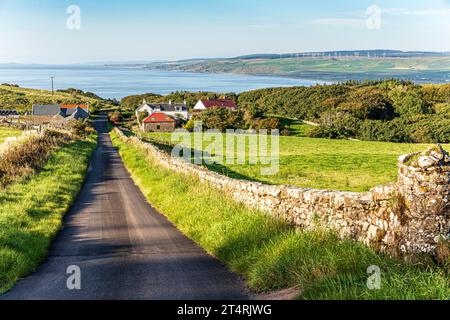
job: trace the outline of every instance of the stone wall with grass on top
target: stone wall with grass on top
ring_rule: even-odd
[[[139,146],[150,154],[164,167],[185,174],[194,174],[204,181],[228,194],[237,201],[285,220],[301,229],[312,230],[318,228],[334,229],[341,237],[350,237],[380,251],[386,252],[394,256],[401,256],[412,253],[434,253],[439,243],[448,241],[450,228],[450,157],[441,147],[431,148],[422,154],[415,154],[400,157],[398,183],[387,186],[374,187],[370,192],[361,193],[338,191],[310,189],[284,185],[268,185],[256,182],[234,179],[212,172],[205,168],[188,163],[178,158],[173,158],[150,143],[144,142],[135,137],[126,137],[120,129],[115,130],[122,140]]]
[[[39,134],[37,131],[30,130],[28,131],[23,131],[21,135],[20,136],[12,137],[7,138],[1,145],[0,143],[0,157],[10,149],[16,145],[25,141]]]
[[[72,135],[63,131],[46,130],[39,133],[26,133],[16,140],[12,140],[11,144],[8,144],[6,149],[0,155],[0,188],[3,188],[12,183],[33,174],[37,168],[41,168],[50,156],[52,152],[64,144],[73,141]]]

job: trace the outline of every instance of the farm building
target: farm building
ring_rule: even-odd
[[[80,104],[80,105],[75,104],[73,105],[59,105],[56,104],[52,105],[34,105],[32,109],[32,116],[33,122],[38,123],[49,123],[55,121],[60,121],[67,118],[79,120],[89,118],[89,106]]]
[[[15,110],[0,110],[0,119],[18,119],[20,117],[19,113]]]
[[[174,119],[164,113],[160,112],[155,112],[150,115],[150,116],[143,120],[142,127],[142,131],[145,132],[171,132],[175,130],[176,123]]]
[[[165,114],[174,118],[178,117],[187,120],[188,118],[188,109],[185,101],[183,104],[172,103],[172,100],[168,103],[148,103],[145,99],[142,104],[136,111],[136,117],[139,118],[139,115],[145,112],[150,115],[156,112]]]
[[[87,113],[90,114],[90,106],[86,104],[64,104],[66,105],[61,105],[61,109],[65,109],[67,115],[71,115],[76,112],[77,109],[81,109]]]
[[[195,111],[200,111],[205,110],[211,108],[227,108],[233,110],[237,110],[238,108],[237,104],[232,100],[228,99],[208,99],[204,100],[199,100],[197,104],[195,105],[194,110]]]

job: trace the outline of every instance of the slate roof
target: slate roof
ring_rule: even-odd
[[[33,108],[32,115],[37,116],[49,116],[60,115],[64,117],[70,116],[77,113],[76,119],[83,118],[88,118],[89,116],[88,109],[88,105],[34,105]]]
[[[17,116],[20,114],[15,110],[0,110],[0,116]]]
[[[165,112],[184,112],[188,110],[187,106],[184,104],[179,104],[159,103],[156,104],[152,103],[147,103],[142,106],[148,105],[146,106],[148,106],[154,110],[159,110]]]
[[[53,116],[59,114],[61,110],[61,106],[56,104],[54,105],[33,105],[32,110],[32,115],[37,116]]]
[[[77,109],[66,109],[66,114],[69,114],[69,110],[72,111],[68,118],[69,119],[76,119],[76,120],[80,119],[84,119],[89,117],[89,116],[88,112],[84,109],[80,107],[75,108]]]
[[[155,112],[145,119],[144,120],[143,122],[146,123],[170,123],[175,122],[175,120],[169,116],[161,112]]]

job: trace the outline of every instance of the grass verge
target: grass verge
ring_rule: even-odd
[[[50,245],[62,225],[62,218],[74,201],[84,181],[90,157],[96,146],[96,136],[92,135],[85,140],[63,146],[53,153],[40,171],[27,179],[13,184],[0,192],[0,293],[6,292],[20,278],[33,271],[46,256]]]
[[[152,205],[165,214],[181,231],[223,262],[233,271],[246,277],[249,288],[259,292],[298,286],[303,291],[299,299],[446,299],[450,297],[449,277],[444,270],[433,266],[424,267],[411,265],[378,254],[361,244],[348,240],[339,240],[334,234],[325,231],[311,232],[298,232],[284,223],[236,202],[219,191],[204,184],[196,178],[175,173],[160,166],[139,147],[122,142],[114,132],[112,132],[113,143],[118,149],[133,178]],[[368,279],[367,268],[373,264],[381,267],[381,290],[369,290],[366,284]]]

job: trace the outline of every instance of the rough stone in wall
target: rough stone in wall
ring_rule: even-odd
[[[400,245],[403,251],[421,251],[430,252],[435,249],[435,244],[441,238],[449,239],[450,225],[450,155],[439,145],[437,146],[428,148],[425,152],[404,156],[399,159],[399,175],[398,188],[402,197],[400,200],[403,202],[403,213],[405,218],[403,222],[405,237]]]
[[[413,154],[400,157],[398,182],[392,185],[376,187],[369,192],[361,193],[338,191],[308,189],[284,185],[267,185],[255,182],[233,179],[208,170],[203,167],[187,163],[180,159],[171,157],[150,143],[143,142],[135,137],[128,138],[118,130],[118,134],[125,140],[141,147],[154,157],[162,166],[183,174],[193,174],[214,187],[224,191],[237,201],[285,220],[303,229],[310,230],[317,228],[325,228],[334,230],[342,237],[348,237],[360,241],[373,248],[396,256],[408,253],[429,253],[433,254],[439,241],[449,239],[450,219],[449,193],[450,179],[450,156],[440,146],[429,149],[422,154]]]

